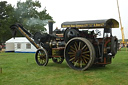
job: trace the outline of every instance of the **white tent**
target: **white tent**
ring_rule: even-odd
[[[10,52],[23,53],[35,53],[37,50],[27,39],[26,37],[18,37],[14,38],[16,39],[12,38],[8,40],[7,40],[5,44],[6,44],[6,49],[5,50],[6,52]]]

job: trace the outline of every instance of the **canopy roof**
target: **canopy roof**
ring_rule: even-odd
[[[86,29],[93,28],[118,28],[119,26],[118,20],[117,22],[115,19],[104,19],[102,20],[93,20],[83,21],[79,21],[67,22],[63,22],[61,25],[62,28],[74,27],[73,28],[75,27],[76,28],[82,28],[80,29],[86,28],[84,29],[88,28]]]

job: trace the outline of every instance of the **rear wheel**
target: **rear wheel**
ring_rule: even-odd
[[[94,62],[95,56],[95,51],[93,46],[90,41],[84,38],[78,37],[74,37],[76,38],[73,38],[67,42],[64,53],[64,56],[69,67],[70,67],[76,70],[85,70],[89,68]]]
[[[46,66],[48,62],[48,55],[47,51],[43,48],[39,49],[38,49],[35,56],[36,63],[40,66]]]
[[[116,37],[112,37],[111,42],[111,51],[113,56],[115,56],[117,52],[118,48],[118,39]]]

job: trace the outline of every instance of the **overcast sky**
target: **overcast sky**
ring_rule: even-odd
[[[53,18],[56,22],[54,25],[54,30],[57,27],[61,28],[61,23],[67,21],[74,21],[89,20],[106,19],[113,18],[119,21],[119,18],[117,6],[117,0],[38,0],[41,2],[42,6],[42,8],[38,10],[43,10],[45,6],[46,7],[47,11]],[[128,0],[118,0],[119,2],[120,12],[121,14],[122,24],[124,28],[125,39],[126,38],[128,39],[128,8]],[[120,27],[116,29],[113,29],[113,35],[116,35],[120,40],[122,37]],[[11,3],[14,7],[14,5],[16,6],[17,1],[19,1],[20,0],[4,0]],[[26,0],[22,0],[20,1],[25,1]],[[3,0],[1,0],[0,1],[5,1]]]

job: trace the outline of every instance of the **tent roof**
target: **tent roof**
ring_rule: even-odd
[[[18,37],[14,38],[16,39],[12,38],[6,41],[6,43],[20,43],[27,42],[25,43],[29,42],[26,37]]]

